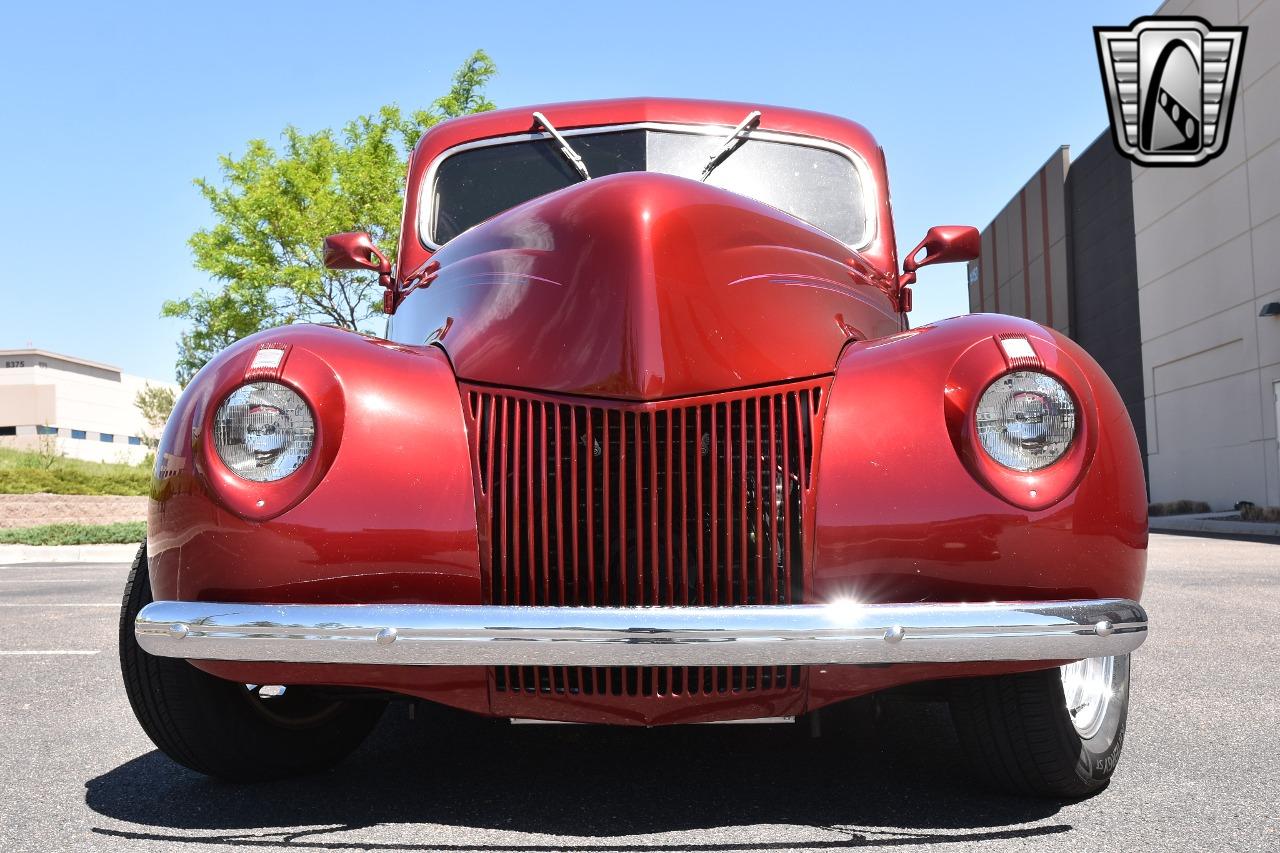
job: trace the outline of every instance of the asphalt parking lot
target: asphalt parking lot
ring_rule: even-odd
[[[1088,801],[1069,803],[1009,799],[976,789],[965,774],[944,707],[918,702],[887,702],[880,722],[859,736],[807,738],[790,726],[723,726],[641,731],[562,726],[472,726],[450,718],[392,710],[358,754],[331,774],[285,783],[233,786],[216,783],[178,767],[154,750],[129,713],[117,671],[114,634],[124,564],[0,565],[0,851],[141,850],[474,851],[772,851],[874,847],[1003,850],[1280,850],[1280,545],[1155,535],[1145,602],[1155,622],[1151,638],[1135,658],[1131,722],[1123,760],[1109,789]]]

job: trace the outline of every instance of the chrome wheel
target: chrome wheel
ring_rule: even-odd
[[[248,702],[255,712],[273,724],[286,728],[307,729],[323,724],[340,713],[344,707],[342,702],[327,698],[303,687],[288,688],[283,685],[266,685],[244,684],[238,692]]]
[[[974,769],[994,785],[1019,795],[1031,794],[1072,799],[1086,796],[1106,787],[1120,759],[1126,733],[1130,680],[1130,654],[1082,660],[1060,667],[957,681],[950,698],[952,714],[962,746]]]
[[[1065,703],[1075,729],[1082,739],[1089,739],[1095,735],[1107,717],[1107,712],[1115,693],[1114,689],[1116,657],[1099,657],[1086,659],[1062,666],[1060,670]]]

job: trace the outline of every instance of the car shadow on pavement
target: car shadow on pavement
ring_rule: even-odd
[[[325,774],[279,782],[232,785],[213,781],[180,767],[154,750],[86,782],[86,805],[104,817],[136,825],[93,828],[100,835],[125,839],[324,850],[357,846],[373,850],[556,851],[567,845],[528,843],[503,844],[491,831],[567,836],[596,850],[631,851],[872,847],[1025,838],[1069,832],[1072,826],[1044,821],[1058,812],[1062,802],[1005,797],[976,787],[967,772],[943,705],[888,699],[878,720],[811,737],[803,726],[691,726],[649,730],[585,726],[513,726],[472,722],[440,709],[408,718],[404,705],[393,705],[367,743],[345,763]],[[432,824],[491,832],[457,835],[479,843],[449,843],[435,827],[422,845],[357,840],[361,829],[388,824]],[[761,825],[789,825],[829,831],[805,841],[731,843],[720,829]],[[690,835],[665,843],[610,842],[613,837],[703,830],[712,844]]]

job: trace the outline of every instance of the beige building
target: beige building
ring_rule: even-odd
[[[982,257],[969,265],[969,301],[973,311],[1010,314],[1029,318],[1069,335],[1068,255],[1065,190],[1069,159],[1068,149],[1064,147],[1056,151],[982,232]]]
[[[0,350],[0,447],[50,450],[71,457],[95,461],[136,463],[142,461],[147,451],[142,436],[152,433],[135,404],[136,394],[148,384],[175,387],[170,383],[124,374],[116,367],[36,349]]]
[[[1260,316],[1268,303],[1280,301],[1280,0],[1231,0],[1223,2],[1175,0],[1162,5],[1157,14],[1199,15],[1216,25],[1243,25],[1249,27],[1227,148],[1219,157],[1198,168],[1133,169],[1132,182],[1150,490],[1153,500],[1204,499],[1220,510],[1240,500],[1280,506],[1280,452],[1277,448],[1277,418],[1280,413],[1280,316]]]
[[[1230,509],[1239,501],[1280,506],[1280,450],[1276,441],[1280,414],[1280,0],[1170,0],[1155,14],[1200,16],[1215,26],[1248,26],[1241,74],[1226,148],[1220,156],[1198,167],[1146,168],[1132,165],[1114,150],[1109,130],[1074,160],[1060,148],[983,231],[982,257],[970,265],[970,306],[973,311],[996,311],[1029,317],[1068,333],[1096,358],[1119,387],[1144,448],[1151,501],[1206,500],[1216,509]]]

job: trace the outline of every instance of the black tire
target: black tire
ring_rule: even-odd
[[[1110,697],[1093,725],[1081,732],[1067,707],[1061,668],[966,680],[954,683],[950,698],[951,713],[961,745],[974,772],[990,786],[1016,795],[1074,799],[1086,797],[1106,787],[1118,762],[1125,738],[1129,693],[1129,655],[1109,659]]]
[[[156,746],[176,762],[200,773],[230,781],[252,781],[316,772],[335,765],[360,745],[380,718],[386,703],[381,699],[339,700],[307,687],[289,687],[283,696],[263,700],[245,686],[211,676],[183,660],[149,655],[136,644],[133,627],[136,614],[152,600],[145,544],[139,549],[125,587],[119,627],[119,656],[126,693],[137,720]]]

